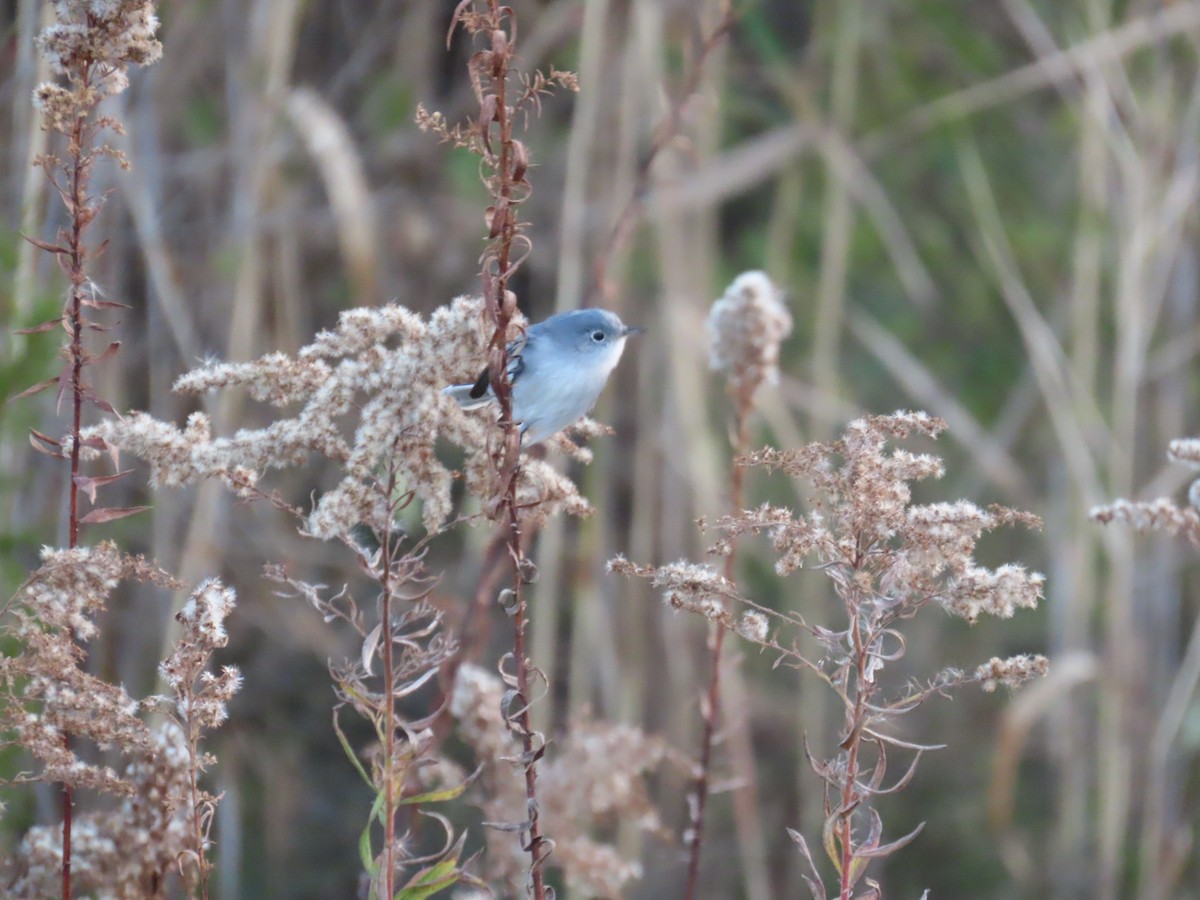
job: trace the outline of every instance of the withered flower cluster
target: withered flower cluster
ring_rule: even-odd
[[[37,42],[53,73],[64,78],[67,85],[51,82],[40,83],[34,90],[34,104],[42,112],[47,128],[69,134],[80,117],[86,117],[104,97],[121,93],[128,85],[127,69],[130,64],[149,65],[161,58],[162,47],[155,35],[159,23],[151,0],[54,0],[55,21],[40,33]]]
[[[839,872],[843,897],[862,877],[869,861],[901,849],[920,829],[886,845],[872,797],[904,787],[926,746],[899,739],[889,725],[929,697],[973,682],[990,691],[1002,684],[1012,687],[1048,671],[1046,658],[1032,654],[993,660],[968,672],[948,667],[922,682],[905,679],[889,684],[885,671],[905,654],[904,623],[931,604],[972,623],[983,614],[1008,618],[1018,609],[1034,608],[1042,596],[1044,577],[1011,563],[992,569],[979,565],[972,556],[980,536],[1003,525],[1039,526],[1036,516],[999,506],[981,508],[967,501],[913,504],[911,483],[943,474],[940,458],[889,447],[890,442],[918,435],[935,438],[945,424],[923,413],[901,412],[853,420],[839,439],[787,451],[765,449],[745,456],[739,464],[780,471],[809,485],[809,511],[802,513],[768,504],[721,519],[716,525],[724,535],[709,552],[728,556],[738,536],[763,533],[777,554],[776,571],[781,577],[808,567],[831,582],[843,615],[837,623],[809,623],[798,614],[753,601],[713,567],[685,561],[662,567],[641,566],[619,557],[610,563],[612,571],[650,579],[670,607],[694,612],[776,655],[783,665],[813,672],[839,696],[845,717],[838,743],[826,759],[817,748],[807,748],[811,765],[825,783],[825,849]],[[916,753],[908,772],[893,785],[884,786],[889,749]],[[826,896],[815,867],[808,882],[818,897]],[[802,838],[794,834],[805,856],[809,851]]]
[[[194,855],[196,824],[213,798],[196,788],[196,777],[210,758],[199,749],[202,736],[225,719],[227,702],[241,685],[236,669],[209,672],[212,651],[226,643],[222,622],[234,606],[234,592],[214,581],[205,582],[190,598],[180,616],[182,635],[162,669],[174,696],[135,700],[121,687],[84,671],[85,644],[98,633],[96,621],[120,581],[135,580],[177,590],[179,582],[139,557],[124,554],[110,542],[91,547],[43,550],[43,565],[28,578],[7,609],[6,635],[15,641],[19,650],[0,658],[0,728],[6,744],[17,744],[41,763],[40,771],[19,776],[17,780],[56,782],[118,795],[122,800],[115,810],[85,813],[75,817],[72,840],[72,869],[77,885],[115,897],[144,897],[177,870],[190,880]],[[57,825],[32,828],[15,851],[12,896],[51,896],[59,886],[62,862],[62,831]],[[128,760],[121,771],[89,757],[93,748]],[[170,720],[152,729],[142,714],[161,707],[170,710]]]
[[[617,846],[598,837],[596,833],[624,821],[650,833],[663,833],[663,826],[649,797],[645,777],[666,762],[678,762],[665,743],[635,728],[582,718],[572,723],[539,768],[539,797],[543,822],[554,843],[553,859],[572,891],[584,896],[619,897],[629,881],[642,876],[640,863],[624,858]],[[522,745],[506,723],[506,708],[512,702],[499,678],[476,665],[463,665],[458,672],[450,702],[461,736],[470,745],[482,767],[484,792],[479,801],[486,817],[499,827],[486,832],[488,847],[486,858],[489,880],[520,886],[529,868],[528,856],[506,833],[527,816],[525,787],[511,776],[512,765],[520,759]]]
[[[782,298],[782,294],[765,273],[758,271],[747,271],[738,276],[711,309],[708,320],[710,344],[710,368],[725,373],[730,392],[736,397],[745,397],[747,404],[761,383],[774,384],[778,379],[780,343],[792,332],[792,318]]]
[[[1092,519],[1101,523],[1122,522],[1140,531],[1161,531],[1172,535],[1183,534],[1193,545],[1200,546],[1200,477],[1192,482],[1188,492],[1188,505],[1181,507],[1169,498],[1163,497],[1148,501],[1133,501],[1118,499],[1111,504],[1094,507],[1089,514]],[[1195,470],[1200,470],[1200,437],[1171,440],[1168,450],[1169,459]]]
[[[381,533],[391,528],[388,498],[376,482],[383,462],[395,463],[404,485],[423,503],[423,521],[429,532],[440,530],[452,516],[451,485],[461,475],[470,494],[481,499],[490,496],[493,454],[499,452],[498,432],[488,411],[465,411],[441,391],[448,384],[472,380],[484,366],[487,339],[478,298],[461,297],[424,319],[399,305],[347,310],[340,316],[337,329],[321,333],[293,357],[277,352],[248,363],[210,363],[179,378],[175,390],[196,393],[239,387],[277,408],[300,407],[292,415],[281,415],[263,428],[242,428],[229,437],[213,435],[208,417],[196,412],[182,428],[139,412],[85,431],[85,439],[133,453],[150,463],[152,486],[176,486],[218,477],[240,492],[254,486],[267,470],[301,466],[316,454],[340,464],[340,482],[320,496],[305,525],[311,535],[325,540],[343,537],[362,523]],[[560,511],[585,516],[592,509],[573,483],[545,461],[525,456],[522,461],[518,495],[526,516],[539,520]],[[462,472],[453,472],[436,454],[439,439],[462,449]],[[523,320],[514,319],[514,337]]]

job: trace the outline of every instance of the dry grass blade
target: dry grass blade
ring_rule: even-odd
[[[929,369],[896,338],[865,313],[859,312],[850,318],[851,331],[869,350],[907,392],[918,405],[929,409],[947,421],[950,431],[972,454],[992,479],[1020,505],[1028,505],[1032,497],[1029,479],[1007,449],[990,436],[962,402],[937,381]]]
[[[1076,79],[1081,70],[1113,62],[1144,48],[1160,44],[1172,36],[1200,31],[1200,2],[1185,0],[1146,16],[1139,16],[1121,25],[1017,69],[944,96],[910,112],[901,123],[867,137],[858,144],[866,159],[876,158],[901,142],[910,140],[940,123],[966,117],[1007,103],[1047,86]]]
[[[318,168],[333,212],[343,258],[359,305],[373,305],[379,301],[376,273],[378,269],[377,229],[373,204],[362,161],[345,122],[315,91],[298,87],[288,94],[286,108],[296,132]]]
[[[1060,445],[1074,478],[1092,503],[1101,498],[1099,473],[1088,432],[1083,428],[1082,418],[1093,424],[1102,421],[1094,401],[1073,382],[1065,361],[1061,346],[1051,327],[1039,313],[1020,276],[1003,228],[983,163],[976,149],[970,144],[960,142],[959,155],[976,222],[981,255],[993,271],[1026,345],[1029,357]]]

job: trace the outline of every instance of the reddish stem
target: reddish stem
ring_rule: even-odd
[[[519,712],[516,717],[518,729],[522,738],[529,834],[528,852],[531,856],[531,871],[534,900],[545,900],[545,890],[541,868],[543,839],[540,826],[540,815],[536,791],[537,777],[534,734],[529,709],[531,694],[529,680],[529,662],[526,657],[525,631],[527,620],[527,607],[522,588],[523,581],[520,566],[523,556],[520,544],[520,531],[515,500],[517,470],[514,469],[508,492],[508,522],[510,551],[515,550],[518,556],[514,557],[517,567],[514,582],[516,601],[514,616],[514,654],[516,658]]]
[[[731,8],[703,42],[698,56],[680,93],[680,100],[670,108],[666,117],[656,126],[648,149],[638,165],[631,194],[616,218],[608,237],[597,254],[593,268],[593,281],[583,306],[595,305],[597,299],[607,297],[607,270],[612,259],[624,248],[644,212],[646,199],[650,192],[654,165],[659,155],[679,133],[687,103],[697,94],[707,61],[737,19]]]
[[[484,297],[495,324],[491,346],[498,352],[490,354],[490,382],[500,409],[504,435],[503,457],[497,472],[497,495],[506,533],[505,542],[514,564],[514,590],[516,601],[513,650],[520,707],[510,722],[522,738],[529,829],[530,877],[534,900],[545,900],[546,892],[542,870],[544,839],[541,834],[536,789],[537,781],[535,743],[528,707],[531,694],[529,664],[525,652],[526,605],[522,590],[524,558],[516,495],[519,466],[520,437],[512,417],[512,400],[508,369],[507,335],[515,304],[510,303],[508,287],[513,272],[512,251],[518,232],[516,209],[520,201],[515,197],[513,119],[507,100],[507,78],[512,49],[513,25],[513,12],[495,0],[487,0],[492,51],[489,74],[495,105],[493,116],[499,150],[498,156],[492,156],[489,143],[485,158],[495,173],[489,183],[493,198],[492,215],[501,217],[491,246],[482,274]]]
[[[861,739],[861,729],[858,724],[863,721],[868,693],[866,689],[866,667],[868,663],[867,645],[862,640],[858,602],[854,601],[850,611],[850,630],[854,644],[855,660],[855,697],[853,710],[847,714],[847,732],[849,743],[847,750],[847,761],[842,783],[841,804],[843,811],[839,828],[839,838],[841,845],[840,900],[850,900],[853,887],[852,869],[854,858],[852,817],[854,807],[858,798],[855,791],[858,773],[858,758]]]
[[[69,482],[68,486],[69,514],[68,547],[73,550],[79,543],[79,489],[76,481],[80,467],[83,390],[82,374],[84,360],[82,343],[83,325],[83,294],[86,278],[84,270],[87,253],[82,237],[89,221],[85,215],[89,159],[85,141],[88,136],[87,115],[80,115],[74,120],[70,138],[71,167],[69,178],[72,222],[68,245],[70,261],[70,335],[72,422]],[[73,790],[69,783],[64,782],[62,792],[62,850],[61,883],[63,900],[71,900],[71,885]],[[85,68],[80,76],[85,88],[90,80],[90,71]],[[70,736],[64,732],[64,747],[70,751]]]
[[[384,530],[381,557],[383,564],[381,579],[381,631],[383,642],[385,739],[383,773],[385,794],[384,823],[385,835],[384,864],[384,896],[389,900],[394,897],[395,862],[394,858],[396,801],[394,782],[395,764],[394,681],[393,641],[391,629],[391,610],[392,588],[391,582],[393,547],[393,530],[390,526],[391,515],[389,515],[389,526]],[[394,467],[389,473],[387,492],[389,500],[393,497],[396,477]]]
[[[699,869],[703,840],[705,817],[710,787],[712,749],[720,711],[720,663],[725,633],[725,629],[717,624],[712,643],[712,663],[701,742],[699,770],[693,786],[695,804],[690,823],[689,859],[684,897],[688,900],[695,898],[698,887]],[[738,396],[736,400],[737,414],[737,427],[734,458],[744,455],[748,445],[748,420],[753,398]],[[735,516],[743,506],[744,468],[734,463],[731,474],[730,511]],[[731,583],[734,579],[736,563],[736,544],[731,544],[730,551],[725,557],[724,578]]]

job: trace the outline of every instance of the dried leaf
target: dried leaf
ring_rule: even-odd
[[[882,821],[878,813],[875,809],[870,809],[869,813],[870,825],[868,834],[865,840],[860,843],[855,855],[861,855],[865,851],[869,851],[875,848],[879,845],[882,835],[883,828]]]
[[[523,822],[511,823],[484,821],[480,823],[483,827],[491,828],[502,832],[515,833],[520,833],[529,832],[531,825],[531,820],[527,820]]]
[[[126,470],[115,474],[103,476],[88,476],[77,473],[73,478],[74,483],[87,494],[91,502],[95,504],[97,488],[112,483],[130,473],[133,470]]]
[[[418,678],[412,681],[407,682],[404,686],[395,690],[393,696],[397,698],[402,698],[410,695],[418,690],[440,671],[435,667],[425,672]]]
[[[62,445],[60,441],[31,428],[31,435],[46,444],[52,446],[61,448]]]
[[[71,361],[68,359],[64,364],[57,379],[58,385],[55,404],[56,408],[56,414],[60,412],[62,400],[65,395],[68,386],[71,384],[73,368]]]
[[[371,664],[380,638],[383,623],[379,622],[368,634],[364,640],[361,652],[361,661],[363,668],[369,672],[371,668]]]
[[[64,321],[61,315],[59,317],[43,322],[35,326],[15,330],[13,334],[27,335],[47,332],[63,326]]]
[[[112,415],[116,415],[116,412],[109,402],[95,394],[91,387],[86,387],[81,391],[83,399],[91,403],[100,409]]]
[[[31,244],[45,251],[57,254],[68,254],[70,251],[65,247],[55,244],[51,244],[29,236],[22,233],[21,236]]]
[[[115,301],[91,298],[81,300],[82,305],[98,309],[119,309],[130,310],[134,308],[129,305]]]
[[[55,458],[62,458],[63,454],[59,443],[48,438],[31,429],[31,433],[29,438],[32,448],[45,455]],[[59,449],[53,450],[38,441],[46,441]]]
[[[868,859],[885,857],[903,848],[912,842],[923,830],[925,823],[922,822],[910,833],[892,842],[869,849],[859,849],[854,856]]]
[[[114,355],[119,349],[121,345],[119,341],[114,341],[103,351],[100,354],[93,357],[86,357],[83,362],[84,365],[91,365],[101,362]]]
[[[443,802],[456,799],[462,795],[466,789],[479,775],[483,769],[482,763],[474,772],[458,785],[448,788],[433,790],[404,797],[397,801],[398,805],[407,805]]]
[[[895,793],[905,788],[914,776],[916,769],[922,754],[922,750],[917,752],[905,774],[895,784],[888,788],[876,789],[875,793],[880,795],[885,794]]]
[[[840,876],[842,869],[842,860],[837,848],[836,835],[836,828],[839,816],[839,812],[835,811],[826,817],[823,827],[823,844],[825,850]]]
[[[868,783],[871,790],[875,792],[878,788],[886,774],[887,762],[885,744],[879,741],[874,741],[878,754],[876,764]]]
[[[943,744],[935,745],[925,745],[908,742],[895,737],[879,733],[869,728],[865,728],[862,730],[873,738],[900,748],[918,751],[929,751],[943,749],[948,745]]]
[[[528,154],[525,145],[520,141],[514,140],[512,148],[513,152],[512,161],[512,176],[514,181],[519,183],[524,180],[528,167]]]
[[[459,4],[457,5],[451,18],[449,27],[446,38],[446,45],[447,51],[450,47],[454,31],[458,25],[463,14],[466,10],[475,0],[460,0]]]
[[[826,900],[827,895],[822,881],[806,842],[802,835],[791,828],[786,828],[787,834],[798,846],[802,856],[810,869],[811,875],[803,873],[801,875],[813,896],[815,900]]]
[[[60,378],[56,375],[55,377],[39,382],[24,390],[18,394],[10,398],[7,402],[14,402],[20,399],[34,395],[58,383]]]
[[[150,506],[139,506],[135,507],[115,508],[103,508],[93,509],[79,520],[80,524],[101,524],[130,516],[148,510]]]

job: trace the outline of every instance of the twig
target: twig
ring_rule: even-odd
[[[684,897],[690,900],[696,896],[704,829],[704,818],[710,789],[712,748],[720,711],[720,665],[725,632],[725,627],[714,625],[712,641],[712,667],[705,706],[703,712],[704,723],[701,741],[699,770],[693,786],[690,831],[688,871]],[[738,400],[736,438],[734,444],[734,459],[745,455],[748,450],[748,419],[752,404],[752,397]],[[734,464],[731,474],[730,515],[735,516],[742,510],[744,487],[744,467]],[[728,582],[733,583],[736,564],[736,543],[731,542],[729,553],[725,556],[724,577]]]
[[[381,632],[383,639],[382,654],[384,670],[384,725],[385,737],[383,778],[385,790],[384,853],[384,881],[385,895],[389,900],[395,896],[394,884],[395,872],[395,823],[396,799],[394,786],[395,764],[395,695],[392,622],[391,616],[393,551],[393,528],[383,529],[381,555],[382,567],[380,584],[381,590]],[[387,488],[389,504],[393,503],[396,478],[394,462],[389,466]],[[389,511],[390,522],[395,512]]]
[[[452,19],[451,32],[460,24],[471,33],[487,37],[489,47],[472,55],[469,71],[481,106],[476,146],[489,173],[483,177],[492,199],[487,218],[491,242],[484,251],[481,277],[486,314],[494,326],[488,354],[490,385],[500,409],[503,443],[496,469],[495,491],[489,512],[502,523],[505,547],[513,563],[513,653],[516,676],[501,673],[516,689],[516,697],[504,713],[509,726],[521,740],[523,751],[520,762],[524,772],[527,810],[523,830],[529,836],[524,848],[530,855],[530,889],[535,900],[544,900],[546,893],[542,868],[552,844],[542,836],[537,795],[537,763],[544,751],[544,744],[530,726],[530,662],[526,656],[527,605],[522,590],[530,565],[524,554],[516,489],[520,475],[520,434],[512,416],[512,386],[508,375],[510,325],[517,309],[516,296],[509,289],[509,281],[530,248],[522,233],[516,210],[528,194],[527,155],[523,144],[512,136],[517,109],[508,101],[509,75],[517,30],[514,12],[495,0],[488,0],[484,14],[471,11],[474,0],[461,0]],[[527,84],[520,100],[536,107],[539,89],[537,80]]]
[[[84,265],[88,256],[83,237],[89,220],[85,218],[87,185],[90,166],[90,130],[87,121],[88,112],[75,117],[71,130],[69,151],[72,159],[68,177],[69,200],[67,204],[72,221],[68,239],[70,292],[70,349],[72,417],[69,483],[68,487],[69,505],[68,548],[73,549],[79,545],[78,477],[80,469],[80,433],[82,425],[83,388],[82,371],[84,362],[82,341],[83,325],[83,296],[86,280]],[[64,782],[62,792],[62,900],[71,899],[71,847],[73,808],[73,793],[71,784]],[[90,66],[85,66],[80,74],[83,87],[89,84],[91,72]],[[70,750],[70,735],[64,732],[64,746]]]
[[[722,19],[706,37],[681,93],[682,99],[671,107],[667,115],[656,127],[648,149],[638,165],[631,195],[617,217],[607,239],[596,256],[593,279],[584,306],[594,305],[596,300],[607,295],[605,287],[607,270],[611,260],[626,244],[643,214],[650,187],[654,165],[660,153],[666,148],[679,132],[686,106],[696,93],[708,59],[734,25],[737,18],[732,9],[726,9]]]

